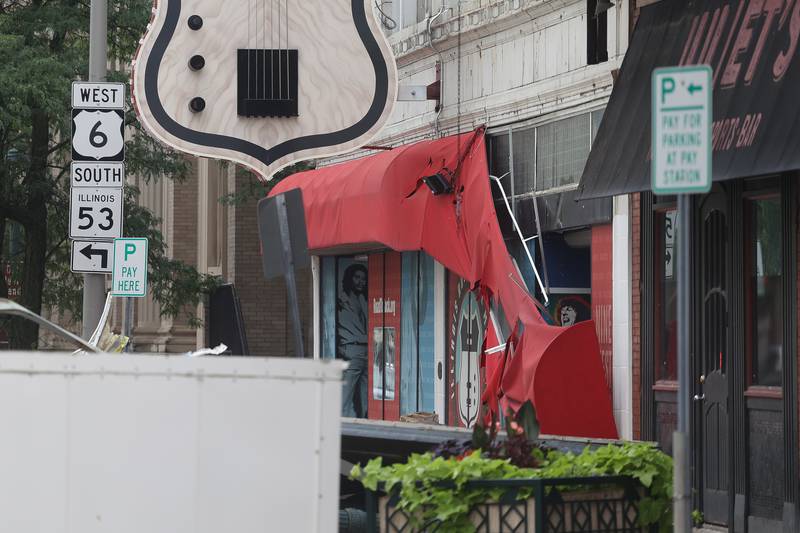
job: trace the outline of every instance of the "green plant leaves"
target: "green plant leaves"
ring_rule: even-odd
[[[443,525],[436,531],[459,532],[473,530],[468,518],[470,510],[478,503],[512,497],[526,500],[531,494],[531,490],[520,489],[516,495],[500,488],[464,489],[465,484],[472,480],[552,478],[615,475],[626,475],[637,479],[650,493],[640,501],[640,522],[642,526],[658,524],[662,533],[668,533],[672,524],[672,459],[651,445],[644,443],[625,443],[621,445],[610,445],[594,449],[587,447],[579,454],[534,448],[531,453],[536,459],[537,468],[525,468],[513,465],[509,458],[491,458],[477,450],[456,456],[436,457],[431,453],[411,455],[406,463],[383,466],[381,457],[371,460],[363,467],[355,465],[349,477],[360,481],[367,489],[375,490],[381,482],[386,493],[398,490],[398,506],[410,515],[413,530],[435,519]]]

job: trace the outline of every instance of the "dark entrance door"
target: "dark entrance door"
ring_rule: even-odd
[[[699,295],[700,299],[699,334],[700,347],[698,360],[700,388],[700,439],[702,495],[705,521],[716,524],[726,525],[728,520],[729,457],[729,411],[727,370],[728,366],[728,303],[727,290],[728,252],[726,195],[722,192],[715,192],[706,197],[701,206],[699,223],[701,239],[699,245],[700,272]]]

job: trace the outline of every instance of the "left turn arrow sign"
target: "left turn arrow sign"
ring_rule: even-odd
[[[110,259],[113,248],[113,242],[93,241],[72,241],[71,266],[71,271],[78,273],[111,273]]]

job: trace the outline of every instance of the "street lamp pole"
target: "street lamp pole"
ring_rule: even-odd
[[[107,0],[91,0],[90,15],[89,81],[105,81],[107,70]],[[106,284],[106,278],[104,274],[84,274],[82,337],[87,340],[96,328],[98,324],[104,307]]]

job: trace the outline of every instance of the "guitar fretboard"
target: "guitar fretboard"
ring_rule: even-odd
[[[237,79],[238,96],[237,115],[249,117],[285,117],[298,116],[298,49],[239,49],[237,56]]]

